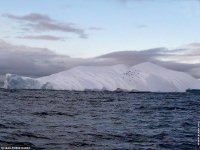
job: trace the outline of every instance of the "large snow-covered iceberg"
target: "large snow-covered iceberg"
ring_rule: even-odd
[[[75,90],[79,91],[88,90],[107,90],[112,91],[120,89],[123,90],[130,91],[134,90],[139,91],[164,92],[183,92],[187,89],[200,89],[200,81],[185,73],[176,71],[170,70],[148,62],[140,64],[130,67],[125,65],[103,66],[81,66],[70,69],[69,70],[43,77],[37,78],[32,78],[9,74],[6,75],[6,79],[4,87],[8,89],[43,89],[66,90]]]

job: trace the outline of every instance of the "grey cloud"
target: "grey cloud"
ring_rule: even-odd
[[[81,63],[84,60],[80,59],[71,58],[68,56],[59,55],[49,50],[44,48],[40,48],[21,46],[13,45],[3,41],[0,41],[0,74],[12,73],[17,74],[31,76],[42,76],[51,74],[65,70]]]
[[[38,36],[20,36],[16,38],[29,39],[40,40],[44,40],[57,41],[62,41],[66,39],[64,38],[55,36],[47,35],[42,35]]]
[[[200,47],[200,43],[192,43],[188,45],[191,46],[199,48]]]
[[[0,74],[3,74],[10,73],[28,76],[42,76],[49,75],[55,73],[72,68],[73,67],[83,65],[94,65],[98,66],[107,65],[112,65],[112,59],[100,58],[99,59],[95,58],[84,59],[80,58],[72,58],[68,56],[64,55],[59,55],[48,49],[44,48],[21,46],[8,43],[2,40],[0,40]]]
[[[167,68],[170,69],[178,71],[186,72],[197,78],[200,78],[200,63],[196,63],[184,62],[175,61],[174,58],[178,60],[185,59],[191,59],[191,61],[200,59],[200,54],[198,54],[199,49],[194,50],[186,49],[179,49],[169,50],[165,48],[154,48],[156,49],[152,49],[140,51],[124,51],[111,53],[97,57],[97,58],[101,58],[112,59],[112,63],[115,64],[119,63],[126,64],[130,66],[138,64],[144,62],[151,62]],[[168,60],[163,61],[162,59],[163,59],[167,58]]]
[[[148,61],[162,66],[171,69],[179,71],[186,72],[197,78],[200,78],[200,63],[191,63],[174,61],[174,57],[179,59],[183,59],[183,57],[188,59],[188,56],[191,60],[199,58],[196,57],[200,57],[200,54],[196,53],[200,50],[197,48],[192,50],[184,48],[180,49],[174,49],[170,50],[165,48],[157,48],[139,51],[124,51],[111,53],[103,55],[98,57],[85,59],[79,58],[72,58],[68,56],[63,55],[59,55],[55,53],[48,49],[42,48],[30,47],[13,45],[6,42],[0,40],[0,74],[11,73],[30,76],[41,76],[48,75],[69,69],[76,66],[100,66],[121,64],[125,64],[131,66],[144,62]],[[162,58],[168,58],[168,60],[162,60]]]
[[[13,19],[20,20],[28,21],[33,22],[55,22],[55,20],[51,19],[49,16],[35,13],[33,13],[23,16],[17,16],[10,14],[4,14],[3,16]]]
[[[24,16],[20,16],[9,14],[4,14],[3,16],[8,18],[24,22],[25,24],[23,28],[27,30],[32,30],[43,31],[59,31],[63,32],[72,33],[79,35],[80,38],[88,38],[88,35],[86,34],[84,29],[76,27],[75,26],[73,23],[63,23],[53,19],[46,15],[34,13],[32,13]]]
[[[123,64],[133,65],[147,61],[151,61],[155,59],[157,57],[159,57],[163,55],[162,53],[168,50],[164,48],[153,48],[155,49],[151,49],[142,51],[124,51],[111,53],[97,57],[100,58],[111,58],[117,60],[115,61]]]

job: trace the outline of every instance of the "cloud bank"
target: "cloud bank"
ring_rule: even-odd
[[[155,48],[146,50],[138,51],[124,51],[111,53],[100,56],[93,58],[84,59],[80,58],[72,58],[68,56],[64,55],[59,55],[48,49],[42,48],[31,47],[15,45],[8,43],[4,41],[0,40],[0,74],[12,73],[21,75],[30,76],[43,76],[48,75],[69,69],[76,66],[99,66],[121,64],[125,64],[130,66],[138,64],[144,62],[151,62],[162,66],[171,69],[179,71],[186,72],[197,78],[200,78],[200,44],[198,43],[189,44],[177,49],[170,50],[166,48]]]
[[[42,48],[19,46],[8,43],[4,41],[0,41],[0,74],[11,73],[30,76],[42,76],[62,71],[75,65],[79,64],[81,61],[81,59],[70,58],[69,56],[65,56],[59,55],[55,53],[48,49]]]

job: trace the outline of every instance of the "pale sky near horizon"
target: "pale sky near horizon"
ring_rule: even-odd
[[[131,50],[141,50],[159,47],[176,48],[183,45],[193,43],[200,43],[200,0],[57,0],[59,1],[51,0],[6,0],[4,1],[0,1],[0,39],[13,44],[36,47],[47,48],[59,54],[64,54],[73,57],[79,57],[86,58],[93,57],[116,51]]]

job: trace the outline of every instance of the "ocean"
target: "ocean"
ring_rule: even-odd
[[[90,91],[81,92],[73,91],[56,91],[34,90],[10,90],[0,89],[0,145],[1,149],[16,147],[34,150],[112,150],[181,150],[198,149],[198,121],[200,121],[200,94],[184,93],[142,93],[114,92],[104,91],[100,92]]]

